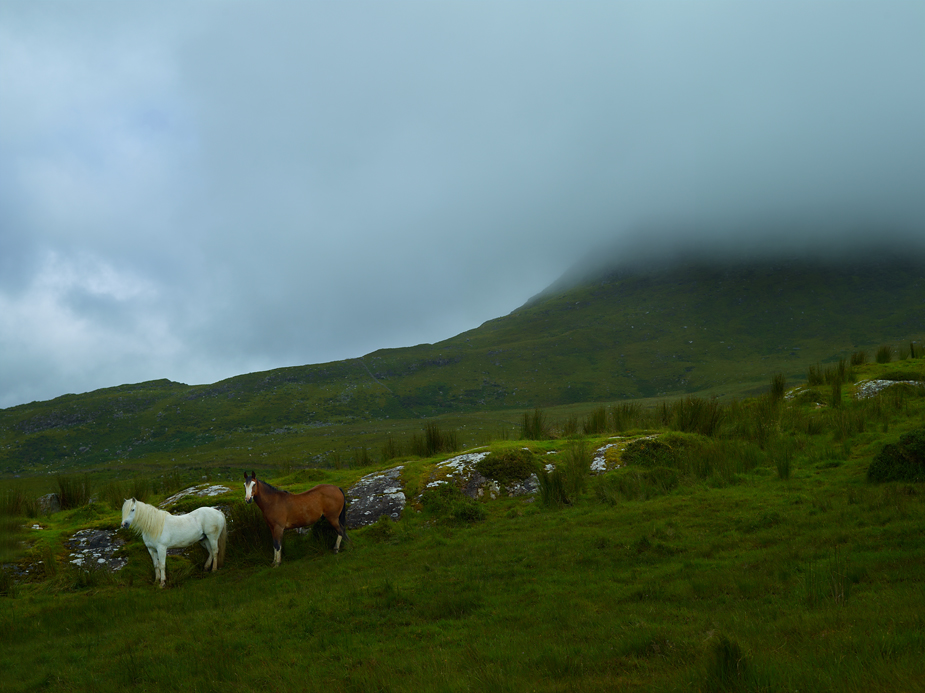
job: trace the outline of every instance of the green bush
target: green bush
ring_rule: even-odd
[[[435,519],[452,522],[465,523],[474,523],[486,518],[486,510],[482,504],[466,496],[452,483],[443,483],[436,487],[426,490],[421,497],[421,503],[425,511]]]
[[[668,466],[675,466],[675,453],[672,447],[658,438],[640,438],[626,445],[621,456],[622,461],[627,465],[636,465],[645,467]]]
[[[478,461],[475,466],[478,472],[484,476],[494,480],[503,486],[515,482],[522,481],[539,470],[539,464],[531,451],[523,448],[513,448],[501,451],[493,451],[487,456]]]
[[[875,482],[901,481],[906,482],[925,482],[925,428],[910,432],[901,436],[897,444],[886,444],[877,455],[868,467],[867,476],[868,481]]]

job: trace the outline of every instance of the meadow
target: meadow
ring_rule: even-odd
[[[287,532],[282,566],[273,570],[268,536],[252,506],[244,506],[239,469],[211,468],[208,480],[231,482],[236,491],[222,499],[233,526],[226,565],[217,574],[201,574],[202,550],[168,558],[168,589],[156,588],[149,558],[139,539],[126,534],[129,565],[117,574],[83,572],[66,563],[62,541],[79,526],[115,527],[119,492],[139,488],[154,502],[186,479],[130,475],[108,480],[88,476],[87,501],[40,520],[47,528],[29,534],[28,558],[36,568],[30,581],[2,580],[0,605],[4,691],[139,690],[534,691],[908,691],[925,689],[925,497],[921,480],[872,481],[867,472],[887,444],[896,446],[925,422],[925,361],[914,350],[901,361],[856,357],[812,368],[806,383],[792,388],[778,375],[761,397],[725,402],[686,396],[650,406],[624,402],[575,408],[522,411],[515,431],[507,418],[488,448],[500,458],[534,464],[542,484],[538,497],[476,501],[454,494],[420,494],[429,468],[454,453],[401,457],[309,470],[287,463],[267,472],[278,485],[298,491],[322,480],[346,487],[370,470],[402,463],[406,491],[414,500],[397,524],[386,520],[351,532],[352,542],[337,556],[323,527],[302,536]],[[31,510],[10,485],[3,500],[7,518],[22,522]],[[591,453],[609,443],[608,459],[621,466],[598,476],[587,472]],[[865,400],[853,397],[860,380],[904,380]]]

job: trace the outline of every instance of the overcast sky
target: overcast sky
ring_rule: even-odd
[[[925,235],[925,4],[918,2],[247,2],[57,2],[0,0],[0,407],[160,377],[197,385],[256,370],[358,357],[373,350],[443,340],[515,309],[600,245],[672,249],[679,243],[743,249],[772,237],[771,247],[843,244],[860,235],[900,244]]]

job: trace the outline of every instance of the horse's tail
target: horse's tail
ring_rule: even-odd
[[[347,523],[346,519],[347,509],[347,504],[346,495],[342,488],[338,488],[342,494],[343,498],[342,508],[338,520],[341,529],[342,535],[347,541],[352,541],[347,534]]]
[[[227,520],[225,519],[223,513],[223,519],[222,528],[218,540],[218,549],[216,559],[216,566],[221,568],[224,562],[228,533],[227,528]]]

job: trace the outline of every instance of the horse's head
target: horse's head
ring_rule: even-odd
[[[129,528],[134,519],[137,505],[137,501],[133,498],[131,499],[126,499],[122,508],[122,528]]]
[[[258,486],[255,472],[252,472],[249,476],[246,471],[244,474],[245,503],[250,503],[254,500],[258,492]]]

